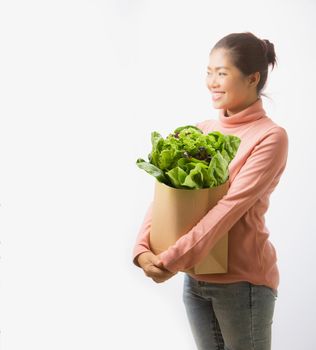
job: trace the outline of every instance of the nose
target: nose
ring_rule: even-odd
[[[210,90],[217,88],[218,88],[219,85],[217,79],[216,75],[209,75],[211,74],[207,75],[206,80],[207,85]]]

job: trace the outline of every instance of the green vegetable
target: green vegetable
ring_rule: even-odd
[[[148,162],[141,158],[136,159],[136,163],[138,167],[144,170],[161,182],[172,187],[178,188],[193,189],[215,187],[226,182],[229,177],[228,165],[235,156],[239,147],[241,141],[239,137],[232,135],[224,135],[218,131],[214,131],[207,134],[203,134],[202,130],[192,125],[188,125],[177,128],[164,139],[158,132],[154,131],[151,134],[152,151],[148,155]]]

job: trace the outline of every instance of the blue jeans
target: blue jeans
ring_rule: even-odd
[[[255,285],[246,281],[226,284],[220,284],[197,281],[187,274],[184,274],[184,278],[183,299],[192,333],[198,350],[271,350],[271,331],[275,302],[278,296],[277,290],[271,288],[263,285]]]

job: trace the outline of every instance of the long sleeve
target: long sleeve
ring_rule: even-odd
[[[288,154],[288,137],[284,128],[278,126],[270,129],[260,140],[253,149],[246,161],[232,182],[226,195],[185,235],[178,239],[176,243],[160,254],[161,259],[165,268],[173,272],[182,271],[192,267],[203,259],[217,242],[262,196],[273,191],[278,182],[285,168]],[[150,219],[148,216],[145,224],[149,225]]]
[[[151,227],[152,209],[153,205],[153,201],[152,201],[149,206],[146,213],[141,226],[138,233],[133,251],[133,262],[136,266],[140,267],[136,260],[139,254],[144,253],[142,252],[150,251],[149,240],[149,236]]]

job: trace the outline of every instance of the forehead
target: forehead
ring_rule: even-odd
[[[233,69],[233,66],[230,61],[228,53],[225,50],[221,49],[215,49],[217,50],[212,51],[210,55],[209,56],[209,60],[207,68],[212,70],[225,69],[229,70]]]

